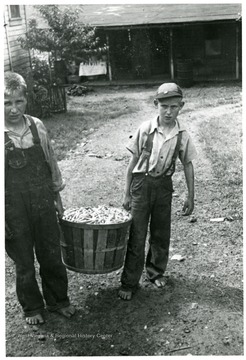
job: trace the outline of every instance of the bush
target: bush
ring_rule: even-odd
[[[32,69],[33,79],[38,85],[42,85],[46,87],[51,85],[51,74],[49,64],[46,60],[42,60],[38,57],[36,56],[32,58]]]

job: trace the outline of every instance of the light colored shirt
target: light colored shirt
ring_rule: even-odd
[[[181,143],[178,156],[182,164],[186,164],[195,159],[197,154],[195,147],[188,133],[182,125],[176,121],[176,124],[167,136],[166,138],[162,131],[162,130],[158,125],[158,116],[153,119],[142,123],[134,135],[130,140],[127,149],[133,154],[139,158],[137,163],[133,170],[133,173],[146,173],[146,161],[139,167],[142,151],[149,133],[154,133],[153,142],[153,146],[149,162],[149,174],[154,177],[162,175],[168,168],[171,164],[173,153],[174,153],[178,137],[178,132],[182,131]],[[168,171],[166,175],[170,175]]]
[[[63,190],[65,186],[65,184],[62,178],[53,149],[51,145],[50,140],[48,136],[47,131],[42,121],[38,118],[32,117],[36,125],[40,141],[41,146],[44,152],[45,158],[50,168],[51,172],[53,187],[53,191],[56,192]],[[29,119],[24,115],[25,121],[25,126],[22,133],[20,134],[9,129],[5,126],[3,131],[7,132],[9,137],[13,142],[16,148],[20,148],[24,149],[29,148],[34,145],[33,140],[33,136],[30,127],[31,124]]]

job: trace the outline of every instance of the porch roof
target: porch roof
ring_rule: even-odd
[[[72,8],[77,8],[82,23],[91,25],[100,28],[113,28],[137,26],[145,26],[163,24],[167,25],[187,23],[236,20],[241,17],[242,6],[240,3],[226,4],[163,4],[158,3],[150,4],[102,4],[86,4],[80,5],[76,4],[68,5],[59,5],[61,9],[65,11],[68,6]],[[26,5],[27,18],[35,17],[38,21],[38,26],[44,28],[48,25],[33,5]]]
[[[228,20],[235,20],[241,17],[241,3],[236,4],[113,4],[109,5],[103,4],[82,5],[83,11],[80,16],[82,21],[93,26],[107,28],[127,26],[135,26],[157,24],[174,24],[197,22],[202,22]]]

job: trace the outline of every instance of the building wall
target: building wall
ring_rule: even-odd
[[[11,15],[10,6],[5,4],[4,9],[4,24],[5,29],[4,40],[4,71],[10,71],[8,70],[19,71],[20,68],[24,71],[30,67],[30,61],[29,52],[25,50],[21,49],[20,43],[16,40],[19,36],[23,36],[26,32],[26,26],[25,5],[19,5],[19,16],[13,18]]]

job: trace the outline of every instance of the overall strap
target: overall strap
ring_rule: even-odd
[[[175,162],[177,158],[180,148],[182,136],[182,131],[179,131],[176,145],[172,158],[172,162]]]
[[[154,132],[150,133],[148,133],[147,136],[143,150],[143,155],[141,160],[138,165],[138,168],[139,170],[146,159],[146,173],[148,173],[149,165],[149,159],[151,155],[153,144]],[[151,128],[151,123],[150,126]],[[150,132],[150,127],[149,130]]]
[[[33,137],[33,141],[34,145],[40,145],[41,143],[37,128],[37,127],[33,119],[30,115],[24,115],[30,120],[31,126],[30,124],[30,129],[32,133]],[[45,160],[50,172],[51,172],[50,166],[46,158],[44,150],[41,145],[43,155],[44,155]]]
[[[31,133],[32,131],[33,141],[35,145],[39,145],[40,143],[40,139],[38,133],[37,127],[33,119],[30,115],[25,115],[29,120],[31,124],[30,127]]]
[[[10,138],[7,132],[4,132],[5,154],[5,180],[8,172],[8,150],[11,148],[15,148],[15,146],[13,142]]]
[[[14,145],[13,141],[11,140],[7,132],[5,130],[4,134],[4,138],[5,148],[7,148],[11,146],[13,147]]]
[[[148,155],[147,154],[146,170],[146,174],[148,173],[149,167],[149,161],[151,154],[153,146],[153,144],[154,132],[150,133],[149,132],[148,137],[146,143],[145,147],[146,145],[145,151],[146,151]]]
[[[178,135],[177,136],[177,140],[176,145],[172,158],[170,166],[166,169],[163,175],[166,175],[168,171],[172,168],[172,174],[171,174],[172,176],[175,171],[175,167],[176,159],[177,159],[180,148],[182,136],[182,131],[179,131]]]

